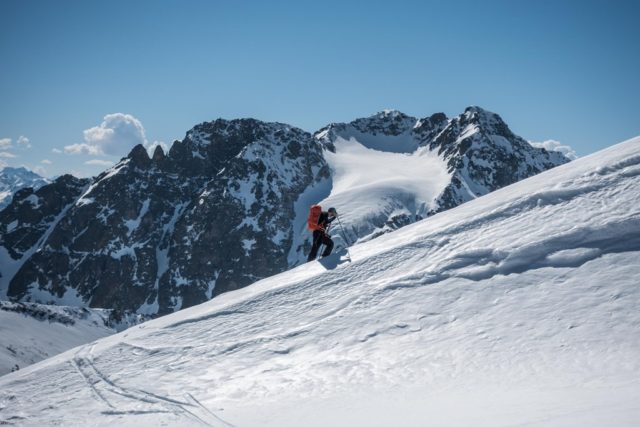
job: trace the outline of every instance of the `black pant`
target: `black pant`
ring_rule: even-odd
[[[321,245],[324,244],[326,247],[322,255],[324,257],[328,256],[331,252],[334,244],[330,237],[321,230],[315,230],[313,233],[313,244],[310,252],[308,256],[308,261],[314,260]]]

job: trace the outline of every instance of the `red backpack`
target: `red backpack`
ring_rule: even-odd
[[[322,228],[318,223],[320,216],[322,212],[322,209],[320,205],[314,205],[310,207],[307,223],[308,228],[311,232]]]

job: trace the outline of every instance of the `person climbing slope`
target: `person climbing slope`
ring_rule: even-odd
[[[332,251],[334,244],[328,233],[328,230],[332,221],[337,217],[337,213],[336,209],[332,207],[328,209],[325,213],[318,204],[311,207],[308,219],[308,229],[313,232],[313,241],[311,250],[308,256],[308,261],[314,260],[321,245],[325,244],[325,249],[322,254],[322,258],[328,256]]]

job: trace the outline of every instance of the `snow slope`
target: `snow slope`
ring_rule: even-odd
[[[640,419],[640,262],[640,137],[525,180],[315,263],[307,264],[202,304],[146,323],[0,378],[0,423],[12,425],[99,425],[324,426],[328,425],[407,426],[438,425],[483,426],[636,425]]]
[[[0,334],[2,338],[2,345],[0,349],[0,375],[4,374],[42,360],[82,344],[113,334],[116,331],[104,325],[108,314],[98,310],[53,306],[48,306],[37,304],[18,304],[6,302],[0,302]]]
[[[0,301],[0,335],[2,339],[0,349],[0,375],[19,369],[65,351],[69,349],[116,333],[125,329],[129,326],[140,323],[145,320],[143,316],[137,315],[125,316],[118,321],[115,320],[111,310],[37,304],[33,303],[16,303],[5,301]]]

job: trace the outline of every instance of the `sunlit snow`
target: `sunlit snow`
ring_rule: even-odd
[[[31,426],[50,425],[146,426],[169,425],[254,426],[425,426],[569,426],[636,425],[640,417],[640,262],[640,137],[538,175],[345,251],[219,296],[209,302],[151,321],[0,378],[0,423]]]
[[[411,153],[401,153],[376,150],[365,146],[357,140],[352,138],[347,140],[339,137],[335,143],[336,153],[326,152],[325,157],[333,172],[333,184],[330,195],[319,202],[325,209],[333,206],[338,210],[347,234],[352,229],[358,229],[357,235],[367,235],[375,230],[375,219],[379,216],[379,223],[395,215],[406,215],[414,219],[416,215],[424,217],[433,206],[435,200],[450,181],[445,161],[425,146]]]

